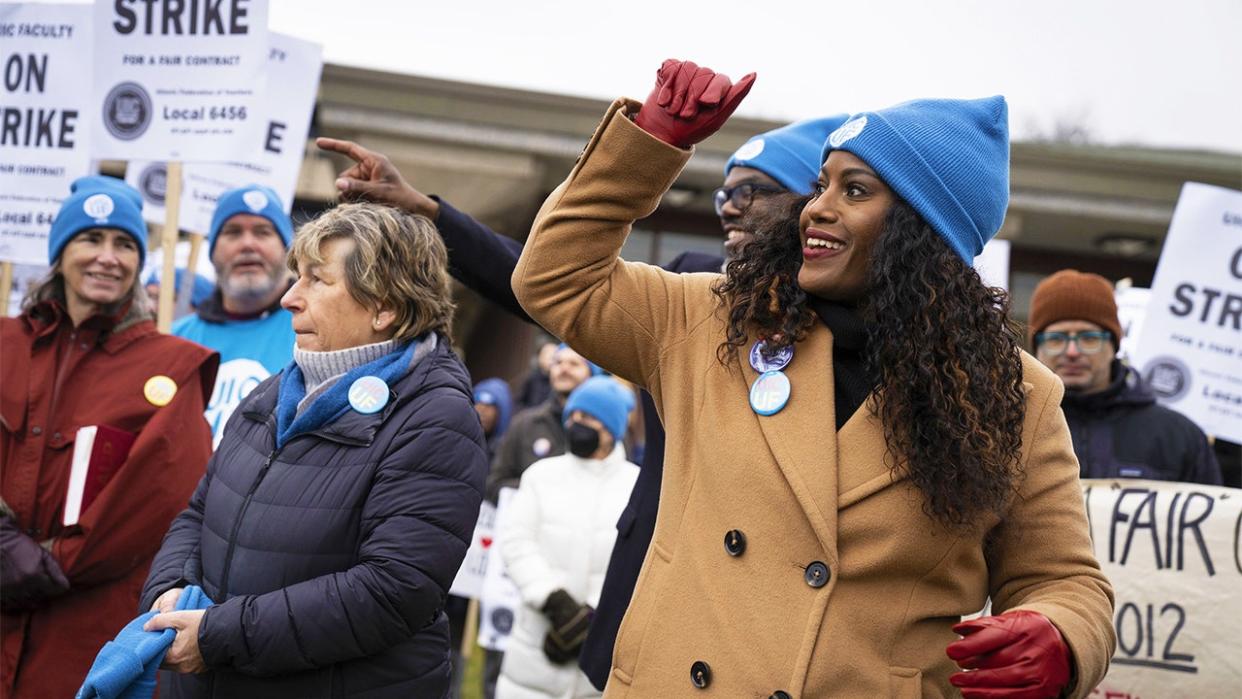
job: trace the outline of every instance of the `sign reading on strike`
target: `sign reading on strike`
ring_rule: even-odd
[[[258,106],[266,81],[268,38],[268,4],[266,0],[220,0],[184,1],[118,0],[96,3],[94,64],[96,109],[92,117],[95,158],[180,160],[215,162],[244,160],[263,119]]]
[[[1115,591],[1114,625],[1118,644],[1108,675],[1090,697],[1130,697],[1146,699],[1235,696],[1242,683],[1242,561],[1239,557],[1239,524],[1242,520],[1242,490],[1204,485],[1137,480],[1086,480],[1082,482],[1095,555]]]
[[[207,235],[218,197],[229,189],[253,183],[269,186],[279,194],[286,212],[291,210],[318,88],[322,65],[322,51],[320,45],[272,32],[270,36],[268,87],[261,96],[259,111],[265,120],[251,142],[243,163],[189,163],[184,166],[179,228]],[[163,223],[167,168],[163,161],[130,161],[125,180],[143,194],[143,216],[148,222]]]
[[[0,125],[0,260],[46,265],[49,228],[73,180],[89,173],[90,164],[88,112],[91,92],[92,7],[88,5],[0,4]]]
[[[1150,300],[1139,340],[1134,349],[1133,362],[1161,402],[1193,419],[1206,433],[1242,443],[1242,192],[1198,183],[1184,184],[1152,284]]]

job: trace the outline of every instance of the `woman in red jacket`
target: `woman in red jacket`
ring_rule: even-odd
[[[49,237],[50,275],[26,297],[20,317],[0,319],[0,497],[0,609],[3,613],[0,646],[0,697],[73,697],[100,647],[136,614],[139,593],[151,561],[172,518],[184,508],[211,452],[211,436],[203,414],[215,377],[219,356],[203,347],[156,331],[148,299],[137,280],[148,242],[139,193],[113,177],[89,177],[78,179],[56,218]],[[97,425],[96,455],[106,447],[129,452],[73,525],[65,525],[65,501],[79,428]]]

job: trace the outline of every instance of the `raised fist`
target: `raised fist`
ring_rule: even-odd
[[[732,84],[728,77],[691,62],[667,59],[657,73],[656,85],[634,119],[636,124],[652,135],[678,148],[687,148],[700,142],[718,130],[729,117],[749,91],[756,77],[755,73],[746,74],[737,84]]]

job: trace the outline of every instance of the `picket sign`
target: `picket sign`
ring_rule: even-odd
[[[0,261],[0,308],[7,312],[9,304],[10,293],[12,289],[13,267],[12,261]]]
[[[174,310],[175,276],[175,254],[170,254],[175,248],[178,238],[178,219],[180,207],[180,197],[182,166],[181,161],[169,161],[167,186],[170,197],[165,210],[165,218],[161,238],[161,249],[165,251],[159,289],[158,331],[166,334],[170,332]],[[192,279],[191,274],[187,273],[187,278]],[[187,270],[195,269],[192,264]]]

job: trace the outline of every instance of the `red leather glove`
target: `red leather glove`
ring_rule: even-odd
[[[1044,615],[1032,611],[1019,610],[959,623],[952,629],[965,637],[949,645],[946,652],[960,667],[973,671],[956,673],[950,677],[950,682],[960,689],[964,699],[1045,699],[1058,697],[1070,682],[1071,674],[1070,650],[1058,630]]]
[[[678,148],[687,148],[702,141],[719,129],[748,93],[756,77],[755,73],[749,73],[736,84],[732,84],[728,77],[691,62],[667,59],[657,73],[656,85],[634,119],[635,123],[652,135]]]

